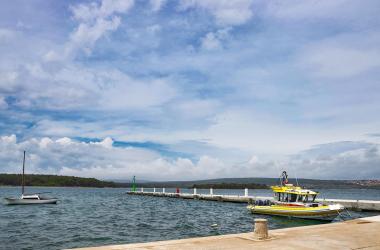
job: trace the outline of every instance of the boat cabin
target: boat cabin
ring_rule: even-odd
[[[283,202],[290,203],[288,202],[303,203],[311,203],[315,202],[316,197],[318,193],[311,190],[303,189],[302,188],[297,186],[293,186],[292,184],[287,184],[283,186],[273,186],[271,187],[274,193],[274,200],[278,202]]]
[[[40,196],[37,194],[23,194],[21,197],[21,199],[36,200],[40,200]]]

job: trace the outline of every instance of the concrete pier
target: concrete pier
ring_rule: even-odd
[[[198,249],[207,250],[215,249],[224,250],[228,250],[263,249],[267,250],[272,249],[307,249],[311,250],[322,249],[365,249],[370,250],[380,249],[380,216],[369,217],[337,223],[324,224],[311,226],[288,228],[284,229],[270,230],[268,237],[262,240],[258,239],[253,232],[227,235],[206,237],[145,243],[106,246],[83,248],[79,249],[86,250],[130,250],[134,249],[139,250],[160,250],[165,249],[172,250],[176,249],[187,250],[194,250]]]
[[[244,196],[232,195],[223,195],[203,194],[199,194],[195,189],[193,194],[187,193],[176,193],[154,192],[127,192],[127,194],[134,195],[142,195],[162,197],[167,197],[189,199],[194,199],[214,201],[230,202],[243,203],[252,203],[256,200],[273,200],[273,197],[252,196],[248,196],[248,190],[245,190]],[[316,199],[316,201],[326,204],[341,204],[346,208],[350,210],[361,211],[380,211],[380,201],[366,200],[357,200],[335,199]]]

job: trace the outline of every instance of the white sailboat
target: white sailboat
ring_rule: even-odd
[[[22,193],[20,198],[4,198],[5,200],[7,205],[21,205],[42,204],[56,204],[58,200],[57,198],[45,197],[47,196],[40,195],[43,193],[29,194],[25,194],[25,150],[24,152],[23,162],[22,183]]]

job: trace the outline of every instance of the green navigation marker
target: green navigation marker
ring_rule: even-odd
[[[132,191],[135,192],[136,192],[136,178],[137,177],[133,176],[132,187]]]

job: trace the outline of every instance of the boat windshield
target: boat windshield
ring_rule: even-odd
[[[314,202],[316,197],[316,195],[303,195],[287,193],[275,193],[275,198],[277,201],[286,202],[301,202],[305,203]]]
[[[316,195],[299,195],[298,197],[298,201],[301,202],[307,203],[310,202],[314,202],[316,197]]]
[[[283,193],[275,193],[275,196],[276,200],[284,202],[296,202],[297,200],[297,194]]]

